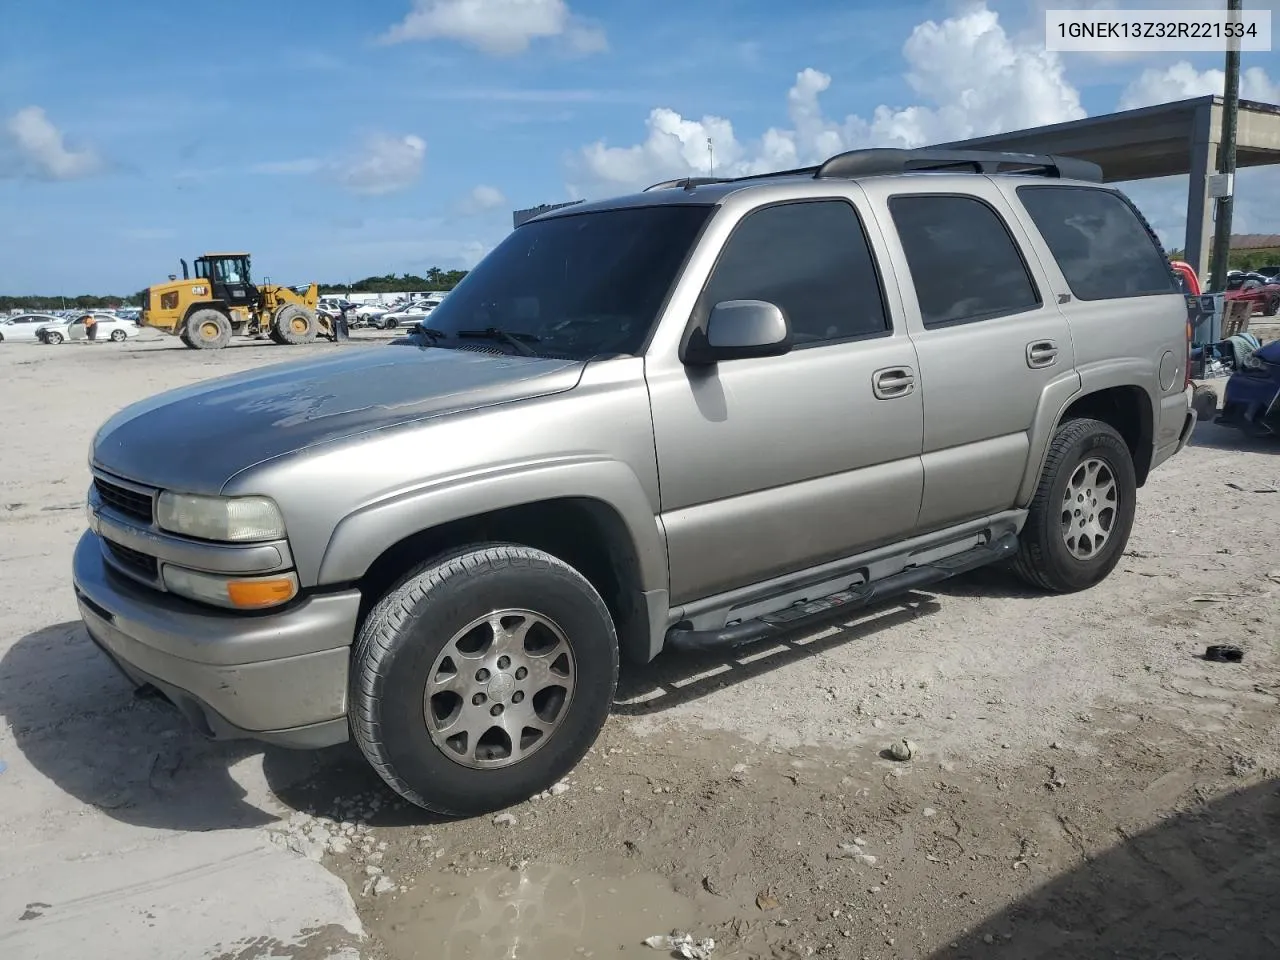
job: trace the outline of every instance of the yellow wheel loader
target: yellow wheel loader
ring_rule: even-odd
[[[244,253],[209,253],[195,259],[193,272],[182,259],[182,280],[171,274],[169,281],[149,287],[144,293],[140,324],[177,336],[191,349],[219,349],[226,346],[233,336],[267,337],[279,344],[305,344],[332,333],[328,319],[317,314],[318,284],[290,287],[268,283],[254,285],[250,273],[250,256]]]

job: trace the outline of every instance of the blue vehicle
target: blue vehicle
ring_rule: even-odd
[[[1272,341],[1258,349],[1241,363],[1227,381],[1221,410],[1214,423],[1240,429],[1252,436],[1280,436],[1280,341]]]

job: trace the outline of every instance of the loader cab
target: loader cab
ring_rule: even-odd
[[[209,281],[212,299],[224,301],[229,307],[248,307],[258,304],[259,294],[251,279],[249,255],[244,254],[207,254],[195,259],[195,277]]]

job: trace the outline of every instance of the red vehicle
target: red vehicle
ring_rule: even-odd
[[[1280,310],[1280,282],[1257,275],[1246,274],[1228,278],[1226,291],[1224,295],[1226,300],[1246,300],[1252,304],[1251,313],[1259,313],[1268,317],[1276,315]]]
[[[1180,260],[1171,260],[1170,263],[1184,295],[1193,296],[1198,296],[1203,292],[1200,283],[1195,271],[1190,264]]]

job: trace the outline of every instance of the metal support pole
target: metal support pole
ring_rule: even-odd
[[[1226,79],[1225,83],[1219,170],[1233,182],[1236,168],[1236,142],[1239,100],[1240,56],[1238,42],[1228,41],[1229,45],[1226,55]],[[1225,290],[1232,224],[1234,184],[1231,189],[1216,200],[1216,219],[1210,290],[1219,291]],[[1238,14],[1242,9],[1242,0],[1228,0],[1228,12]]]

